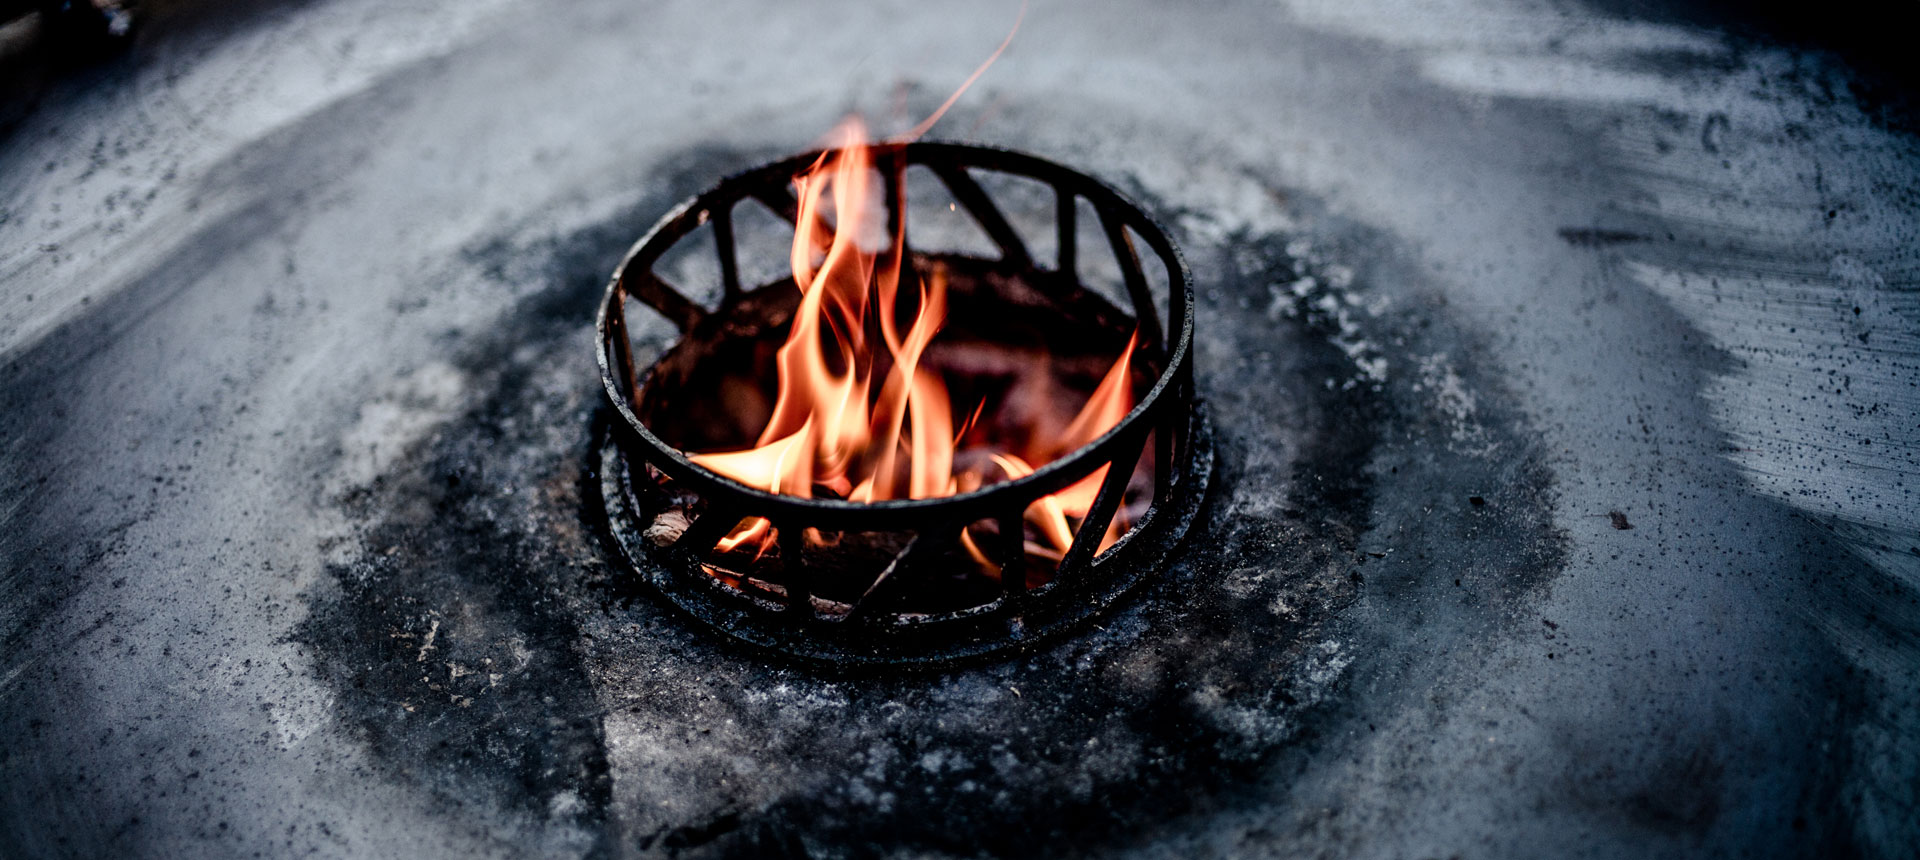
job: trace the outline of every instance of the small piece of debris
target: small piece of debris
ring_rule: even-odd
[[[1483,496],[1474,495],[1468,498],[1469,503],[1474,506],[1484,506],[1486,502]]]
[[[1021,694],[1017,687],[1011,687],[1010,685],[1009,689],[1013,695],[1017,698],[1022,698]]]
[[[1615,510],[1608,513],[1612,527],[1617,530],[1626,530],[1634,528],[1622,512]]]
[[[425,636],[423,644],[419,650],[416,662],[423,662],[428,652],[434,647],[434,643],[439,627],[439,621],[436,617],[430,620],[430,627]]]

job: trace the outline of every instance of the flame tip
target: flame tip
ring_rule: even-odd
[[[775,359],[777,390],[774,407],[752,448],[690,455],[691,462],[727,478],[761,490],[811,498],[818,493],[855,502],[937,498],[977,489],[985,480],[972,469],[955,470],[958,443],[979,425],[988,400],[982,395],[956,432],[947,382],[926,363],[928,351],[947,320],[947,271],[939,265],[912,283],[916,305],[903,333],[899,322],[905,219],[888,217],[901,200],[886,202],[872,175],[877,152],[903,147],[922,136],[1008,48],[1027,14],[1026,2],[1004,41],[938,109],[903,135],[874,142],[858,114],[843,118],[826,136],[820,154],[792,179],[797,211],[790,260],[794,284],[802,295]],[[1096,439],[1118,423],[1131,408],[1130,361],[1139,340],[1138,330],[1073,420],[1040,451],[1027,451],[1040,467]],[[1074,535],[1067,516],[1084,517],[1105,474],[1105,466],[1065,490],[1040,498],[1025,514],[1045,542],[1028,544],[1028,552],[1057,559],[1069,549]],[[762,557],[776,540],[770,521],[749,517],[719,543],[722,552],[752,545]],[[1011,481],[1033,474],[1037,467],[1012,451],[983,450]],[[963,531],[963,543],[976,560],[989,564]],[[864,242],[876,228],[887,232],[887,244]],[[870,321],[881,333],[878,345],[868,335]]]

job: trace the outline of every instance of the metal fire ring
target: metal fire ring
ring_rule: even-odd
[[[1180,253],[1157,222],[1115,190],[1089,176],[1032,155],[973,145],[918,142],[874,146],[893,228],[904,217],[905,169],[914,164],[928,168],[1001,251],[997,269],[1078,290],[1077,201],[1091,203],[1121,274],[1147,357],[1161,369],[1149,391],[1118,424],[1095,441],[1023,477],[950,497],[868,503],[779,495],[752,488],[703,469],[653,433],[636,413],[635,400],[648,376],[636,373],[626,323],[626,300],[638,298],[691,336],[751,295],[741,284],[732,222],[735,206],[752,199],[791,224],[799,207],[789,183],[822,153],[808,152],[727,177],[663,217],[626,255],[609,285],[597,319],[599,369],[613,414],[602,423],[594,466],[613,547],[632,573],[685,613],[743,642],[806,663],[846,668],[940,666],[1028,646],[1101,613],[1162,565],[1195,520],[1212,472],[1212,438],[1192,381],[1194,309],[1190,274]],[[771,576],[785,594],[776,601],[721,581],[702,566],[718,541],[748,516],[768,519],[795,551],[803,529],[906,532],[914,535],[853,605],[815,598],[803,563]],[[1003,538],[986,551],[1001,564],[1001,594],[975,607],[936,613],[900,611],[893,600],[929,559],[944,553],[967,524],[994,519]],[[1029,505],[1114,463],[1050,582],[1029,590],[1025,583],[1022,515]],[[1059,257],[1051,270],[1039,266],[973,171],[991,171],[1037,180],[1055,191]],[[722,284],[718,305],[710,308],[686,296],[653,268],[668,250],[702,224],[712,224]],[[700,497],[699,513],[670,544],[658,546],[645,534],[657,511],[647,511],[639,489],[657,475]],[[1105,552],[1095,552],[1151,439],[1155,447],[1152,505],[1130,531]],[[1134,237],[1160,258],[1169,280],[1163,324]],[[753,289],[791,288],[789,280]]]

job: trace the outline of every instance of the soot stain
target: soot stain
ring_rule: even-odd
[[[343,718],[387,767],[474,816],[511,808],[572,836],[581,853],[716,857],[1093,854],[1240,803],[1289,749],[1312,744],[1365,637],[1341,632],[1340,612],[1377,585],[1374,569],[1431,587],[1443,562],[1367,552],[1385,519],[1404,546],[1441,545],[1464,528],[1537,536],[1540,522],[1518,490],[1489,495],[1495,504],[1416,519],[1394,494],[1442,494],[1455,499],[1499,483],[1539,492],[1546,474],[1429,444],[1447,429],[1418,390],[1369,376],[1351,315],[1335,312],[1350,296],[1323,261],[1296,253],[1288,236],[1237,234],[1200,252],[1200,385],[1216,421],[1215,493],[1174,562],[1108,618],[1045,650],[948,674],[845,678],[767,662],[636,593],[606,562],[585,472],[598,398],[586,333],[606,274],[644,223],[744,160],[738,153],[699,150],[673,162],[629,212],[566,238],[476,245],[467,261],[507,282],[536,277],[543,285],[483,336],[447,335],[478,397],[384,474],[339,501],[359,530],[347,560],[331,569],[338,591],[317,598],[299,638],[311,646]],[[1421,339],[1443,310],[1362,320],[1363,334]],[[1491,441],[1528,451],[1513,421],[1489,418]],[[1520,584],[1527,578],[1496,564],[1482,574]],[[1551,568],[1551,552],[1513,561]]]
[[[1494,592],[1515,596],[1556,569],[1543,492],[1548,480],[1513,416],[1488,397],[1486,438],[1513,456],[1492,459],[1434,444],[1459,429],[1428,415],[1432,398],[1409,383],[1383,382],[1366,369],[1353,318],[1329,304],[1351,300],[1320,262],[1291,253],[1289,236],[1240,235],[1210,249],[1196,286],[1202,298],[1200,384],[1216,415],[1218,491],[1179,558],[1129,603],[1082,635],[1030,656],[943,675],[847,679],[769,663],[700,630],[689,631],[649,602],[589,622],[596,679],[624,708],[609,732],[632,752],[616,762],[616,805],[629,817],[626,838],[643,850],[694,857],[1098,854],[1247,800],[1281,755],[1315,737],[1355,653],[1335,631],[1342,611],[1368,589],[1366,543],[1375,532],[1382,490],[1465,497],[1465,487],[1505,486],[1492,506],[1401,522],[1408,506],[1388,507],[1405,546],[1444,543],[1477,529],[1499,544],[1479,573]],[[1363,324],[1422,346],[1420,331],[1443,313]],[[1433,561],[1402,577],[1432,585],[1445,562]],[[1387,450],[1421,453],[1401,467],[1382,466]],[[1509,533],[1541,552],[1509,552],[1498,536]],[[1275,300],[1275,285],[1314,284]]]
[[[318,595],[294,638],[311,648],[344,720],[395,775],[423,786],[449,805],[482,817],[500,809],[516,810],[572,836],[554,844],[603,855],[609,780],[599,705],[576,649],[580,634],[569,600],[595,591],[604,570],[579,538],[577,452],[594,402],[571,379],[582,323],[589,325],[607,273],[645,221],[692,190],[693,183],[741,160],[735,152],[692,151],[665,170],[641,200],[608,221],[567,236],[518,243],[500,238],[472,246],[463,262],[499,280],[539,285],[484,334],[445,333],[453,363],[481,394],[382,475],[335,500],[356,528],[347,560],[328,569],[337,589]]]

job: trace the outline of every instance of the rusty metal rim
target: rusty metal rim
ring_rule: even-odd
[[[685,332],[699,321],[683,309],[699,307],[649,269],[682,236],[711,219],[722,203],[729,207],[757,194],[771,182],[781,190],[795,173],[821,156],[817,150],[734,174],[666,215],[628,251],[608,287],[597,318],[598,362],[604,390],[626,427],[649,453],[648,460],[673,478],[711,484],[750,515],[770,512],[796,523],[822,528],[911,526],[932,516],[972,521],[988,516],[1020,497],[1036,498],[1066,488],[1114,456],[1124,437],[1133,432],[1183,378],[1190,378],[1193,329],[1193,293],[1187,264],[1158,223],[1120,193],[1086,175],[1030,155],[990,147],[945,143],[920,142],[896,147],[910,164],[953,163],[1027,176],[1089,200],[1103,219],[1114,219],[1137,232],[1162,259],[1169,275],[1168,304],[1174,322],[1165,334],[1172,343],[1164,355],[1164,368],[1147,394],[1119,423],[1093,442],[1020,478],[944,498],[863,503],[782,495],[753,488],[700,467],[644,426],[630,403],[639,383],[624,333],[625,300],[640,282],[677,310],[662,312]],[[1137,261],[1120,254],[1124,277],[1145,281]],[[722,251],[723,271],[738,271],[730,248]],[[725,301],[738,297],[740,286],[729,281]]]
[[[675,606],[739,641],[806,663],[846,668],[936,666],[1021,648],[1103,611],[1161,566],[1183,538],[1202,505],[1213,469],[1210,432],[1192,380],[1194,308],[1190,273],[1163,228],[1137,206],[1094,178],[1030,155],[961,144],[915,143],[879,146],[874,159],[886,186],[890,230],[905,228],[905,170],[919,164],[931,170],[1001,250],[999,261],[945,254],[947,261],[1052,284],[1049,289],[1079,291],[1078,201],[1090,201],[1122,277],[1145,351],[1160,367],[1150,390],[1123,419],[1100,438],[1022,478],[946,498],[865,503],[779,495],[757,490],[703,469],[647,429],[633,405],[647,374],[636,373],[626,328],[626,299],[639,298],[691,336],[713,315],[726,313],[750,294],[739,282],[732,228],[733,207],[753,199],[789,221],[798,207],[787,184],[821,152],[804,153],[725,178],[663,217],[627,254],[610,283],[597,320],[598,360],[610,409],[595,442],[595,465],[611,543],[626,566]],[[817,599],[799,541],[807,529],[912,532],[912,536],[852,605]],[[908,605],[912,588],[968,523],[995,520],[1000,536],[986,551],[1000,562],[1000,596],[966,608],[930,611]],[[1032,503],[1108,466],[1097,496],[1048,584],[1027,588],[1022,516]],[[1041,268],[971,170],[995,171],[1038,181],[1055,189],[1059,252],[1052,271]],[[704,558],[727,531],[749,516],[770,519],[784,546],[757,594],[706,573]],[[653,271],[653,265],[682,238],[710,222],[719,258],[723,292],[716,309],[695,303]],[[661,477],[699,497],[692,522],[658,546],[647,540],[648,513],[634,485],[638,475]],[[1098,547],[1149,444],[1154,446],[1152,500],[1144,516],[1111,548]],[[1167,325],[1163,325],[1134,237],[1157,255],[1167,274]]]

